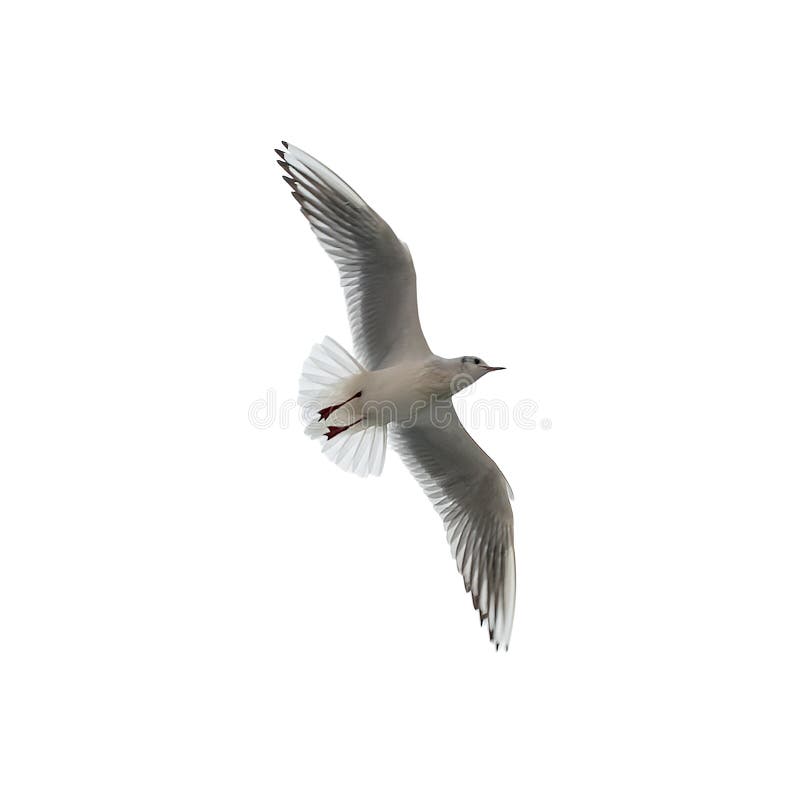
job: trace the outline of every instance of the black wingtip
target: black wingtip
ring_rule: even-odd
[[[281,144],[282,144],[284,148],[288,149],[289,147],[288,142],[284,140],[281,140]]]
[[[274,151],[281,159],[285,158],[285,151],[276,148]]]

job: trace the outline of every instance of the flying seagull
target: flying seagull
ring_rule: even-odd
[[[475,356],[443,358],[431,352],[419,322],[416,292],[416,276],[409,249],[349,185],[312,156],[284,141],[282,149],[275,149],[286,180],[318,240],[339,268],[356,357],[328,337],[314,346],[302,369],[299,401],[318,416],[305,428],[308,435],[321,441],[323,452],[342,468],[362,476],[381,474],[388,438],[441,516],[452,552],[465,585],[496,648],[508,648],[513,623],[515,600],[515,564],[510,486],[493,460],[481,449],[458,420],[451,396],[497,368]]]

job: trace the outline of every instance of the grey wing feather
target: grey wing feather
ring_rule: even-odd
[[[448,403],[421,415],[410,427],[392,426],[391,443],[424,490],[443,520],[451,550],[475,608],[479,610],[481,621],[487,620],[491,641],[508,649],[513,624],[515,601],[515,564],[513,518],[510,487],[494,461],[478,446],[459,421],[452,403]]]
[[[285,177],[320,243],[339,268],[340,281],[344,291],[356,355],[366,369],[373,370],[407,360],[426,358],[431,353],[421,329],[418,315],[415,271],[409,250],[396,236],[386,222],[367,205],[342,179],[307,153],[284,142],[284,150],[277,150],[280,166],[288,173]]]

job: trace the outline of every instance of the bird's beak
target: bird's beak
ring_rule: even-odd
[[[497,367],[485,366],[484,368],[486,372],[501,370],[505,369],[505,367]]]

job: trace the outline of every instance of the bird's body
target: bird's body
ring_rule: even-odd
[[[322,450],[341,468],[363,476],[381,474],[388,438],[442,516],[453,555],[482,622],[487,620],[492,641],[507,648],[513,623],[515,592],[515,567],[510,487],[497,466],[472,439],[458,420],[450,397],[497,367],[490,367],[477,357],[443,358],[430,351],[419,322],[416,295],[416,277],[410,253],[381,218],[340,178],[310,155],[284,142],[284,150],[277,150],[287,181],[321,244],[339,267],[357,359],[328,337],[314,347],[303,367],[299,399],[315,416],[305,433],[322,441]]]
[[[435,400],[446,400],[452,396],[460,372],[457,360],[440,358],[433,355],[425,359],[405,361],[386,368],[366,372],[344,379],[338,391],[339,396],[352,399],[325,418],[337,424],[346,424],[362,418],[366,427],[409,422],[425,406]]]
[[[378,413],[383,405],[391,415],[391,422],[404,422],[409,420],[413,414],[433,398],[446,398],[450,396],[451,379],[456,375],[450,375],[444,359],[433,356],[423,360],[411,360],[369,373],[367,387],[365,393],[365,401],[374,405]]]

